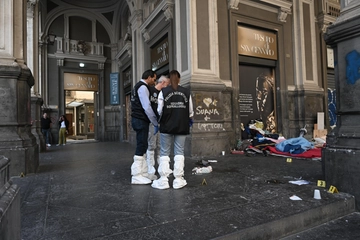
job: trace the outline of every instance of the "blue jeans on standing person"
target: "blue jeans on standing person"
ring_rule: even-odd
[[[145,121],[144,120],[132,117],[131,124],[132,122],[132,127],[136,133],[136,146],[135,155],[139,156],[143,156],[146,152],[148,147],[148,138],[149,126],[149,122]]]
[[[161,147],[160,152],[160,156],[170,156],[171,150],[171,145],[173,141],[172,141],[174,138],[174,155],[184,155],[184,148],[186,137],[188,135],[176,135],[172,134],[160,133],[160,143]]]
[[[45,138],[46,144],[50,144],[49,140],[50,130],[51,129],[42,129],[41,132],[42,130],[42,134],[43,134]]]

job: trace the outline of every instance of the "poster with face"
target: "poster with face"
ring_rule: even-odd
[[[239,106],[241,122],[246,125],[252,120],[262,120],[264,126],[263,130],[266,130],[271,133],[275,133],[276,129],[275,116],[274,112],[275,108],[275,100],[274,93],[275,85],[273,73],[273,68],[269,67],[258,66],[240,65],[239,68],[239,78],[240,82],[239,87]]]

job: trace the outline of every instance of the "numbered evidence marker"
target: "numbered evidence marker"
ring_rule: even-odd
[[[292,162],[292,158],[288,158],[287,157],[286,162],[291,163]]]
[[[330,193],[338,193],[338,191],[336,187],[332,185],[331,185],[328,191]]]
[[[202,185],[207,185],[207,183],[205,179],[205,177],[202,182]]]
[[[326,182],[322,180],[318,180],[317,182],[317,186],[320,187],[326,187]]]

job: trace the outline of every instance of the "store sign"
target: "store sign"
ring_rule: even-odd
[[[67,73],[64,73],[64,90],[86,91],[98,91],[98,75],[88,74]]]
[[[110,104],[112,105],[119,104],[119,73],[110,73]]]
[[[155,71],[163,66],[167,65],[169,62],[169,44],[167,36],[166,38],[153,48],[151,50],[151,56],[152,70]]]
[[[243,55],[268,59],[277,60],[277,37],[275,33],[255,29],[242,26],[238,26],[238,54]]]

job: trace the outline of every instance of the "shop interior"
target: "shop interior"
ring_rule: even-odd
[[[69,129],[68,133],[67,138],[72,139],[78,140],[87,139],[94,139],[95,127],[95,118],[94,95],[95,91],[66,91],[66,116],[69,122]]]

